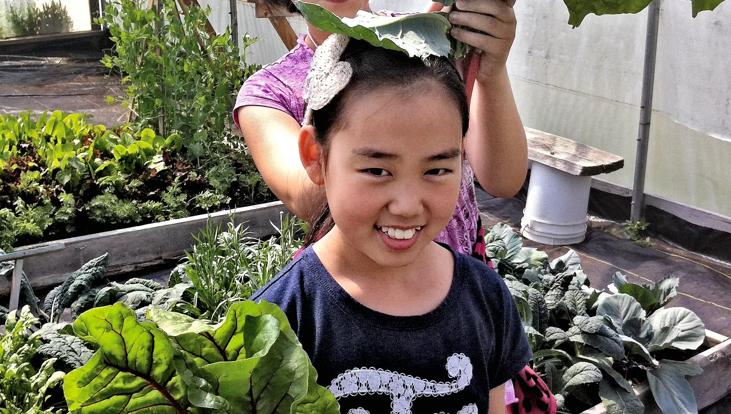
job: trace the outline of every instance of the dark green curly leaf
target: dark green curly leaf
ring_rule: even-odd
[[[52,320],[57,321],[61,313],[75,302],[81,296],[97,285],[105,282],[104,275],[106,271],[108,253],[93,259],[86,263],[79,269],[68,276],[64,283],[53,289],[45,298],[43,307],[45,312],[50,316]]]
[[[93,353],[92,349],[87,348],[84,342],[76,336],[59,333],[57,332],[49,332],[41,336],[43,344],[39,346],[37,353],[45,359],[53,358],[57,359],[56,367],[66,372],[82,367],[92,357]]]
[[[623,343],[618,333],[609,328],[605,319],[600,316],[593,317],[575,316],[574,321],[575,326],[580,332],[580,334],[571,336],[571,341],[583,343],[592,347],[615,359],[623,359],[625,356]]]
[[[562,391],[564,393],[569,393],[576,387],[581,385],[600,382],[602,378],[602,374],[599,368],[597,368],[594,364],[587,362],[577,362],[565,371],[562,377],[562,382],[564,385]]]

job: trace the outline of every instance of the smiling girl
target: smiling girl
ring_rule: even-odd
[[[313,243],[252,299],[272,301],[283,309],[319,374],[318,381],[336,395],[343,413],[504,413],[504,383],[522,370],[531,354],[512,297],[499,276],[482,262],[433,241],[451,219],[460,192],[465,136],[469,118],[463,84],[451,63],[442,58],[413,59],[399,52],[381,49],[334,34],[317,49],[305,88],[311,122],[302,128],[298,136],[300,159],[310,181],[324,192],[328,208],[311,230]]]

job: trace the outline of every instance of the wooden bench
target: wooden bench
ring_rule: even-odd
[[[531,173],[525,210],[521,223],[521,232],[525,238],[547,245],[564,245],[578,243],[584,240],[587,226],[587,214],[591,176],[614,171],[623,167],[624,161],[622,157],[563,137],[526,127],[526,133],[528,148],[528,157],[531,162]]]

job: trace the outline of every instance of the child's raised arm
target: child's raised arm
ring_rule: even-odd
[[[516,0],[458,0],[449,15],[451,23],[457,26],[452,31],[452,35],[457,39],[476,48],[480,57],[470,104],[470,125],[465,144],[468,158],[478,181],[485,190],[496,196],[511,197],[521,188],[525,178],[527,167],[527,147],[524,129],[518,113],[506,67],[507,58],[515,36],[516,21],[512,6]],[[439,10],[442,4],[433,2],[429,10]]]

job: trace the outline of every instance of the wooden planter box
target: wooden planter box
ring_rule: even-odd
[[[202,230],[208,222],[214,222],[224,227],[226,222],[244,223],[253,237],[259,238],[274,235],[276,231],[272,224],[279,226],[281,214],[288,212],[281,202],[273,202],[213,213],[82,236],[19,248],[15,251],[46,246],[57,249],[24,258],[23,269],[34,288],[43,288],[53,286],[63,282],[70,273],[78,269],[86,262],[105,253],[109,252],[107,274],[111,276],[138,271],[165,264],[173,264],[184,256],[184,252],[192,247],[194,243],[193,236]],[[11,281],[0,277],[0,295],[10,294]]]
[[[694,392],[699,410],[709,406],[720,400],[731,391],[731,339],[715,332],[706,330],[706,339],[704,344],[707,349],[689,359],[698,363],[704,371],[700,374],[688,378]],[[644,405],[646,414],[656,414],[661,413],[655,402],[648,385],[644,384],[635,388],[635,392]],[[607,413],[602,403],[582,412],[586,414],[594,414]]]

